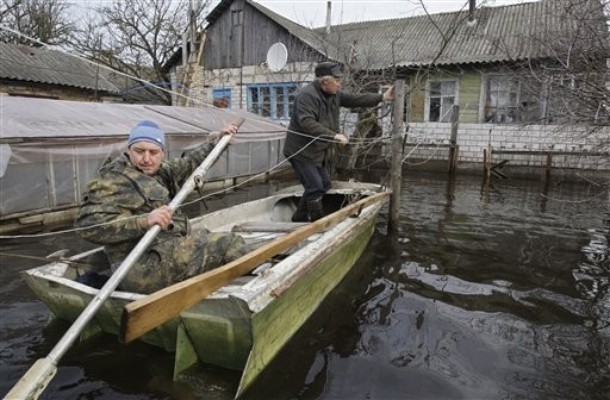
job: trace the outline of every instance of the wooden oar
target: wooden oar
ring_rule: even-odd
[[[161,230],[159,224],[150,228],[91,301],[56,345],[46,357],[38,360],[33,365],[15,385],[4,399],[37,399],[47,386],[57,371],[57,364],[60,359],[68,350],[101,306],[110,296],[138,259],[144,253]],[[231,140],[231,135],[225,135],[219,141],[207,157],[191,175],[178,193],[168,205],[172,210],[176,210],[195,187],[197,180],[201,180]],[[245,119],[241,118],[239,122],[235,123],[239,128]]]
[[[370,204],[382,201],[389,193],[383,192],[369,196],[343,208],[336,212],[316,221],[306,225],[251,252],[223,266],[175,284],[126,305],[123,310],[119,338],[124,343],[130,342],[162,324],[203,299],[208,295],[236,278],[250,271],[271,257],[297,244],[313,234],[323,230],[334,224],[343,220]]]

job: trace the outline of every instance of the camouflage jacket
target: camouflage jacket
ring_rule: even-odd
[[[191,153],[184,157],[162,162],[159,171],[153,176],[148,176],[142,173],[131,164],[127,154],[123,154],[101,168],[98,177],[89,183],[75,225],[79,236],[93,243],[104,245],[107,253],[113,263],[120,262],[132,249],[146,232],[145,223],[146,214],[163,205],[167,205],[178,192],[186,180],[212,150],[218,140],[214,140],[198,147]],[[187,235],[190,229],[187,217],[179,208],[173,215],[173,229],[160,232],[150,248],[162,247],[164,251],[171,251],[171,239]]]

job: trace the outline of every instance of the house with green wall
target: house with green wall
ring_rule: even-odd
[[[222,0],[209,15],[199,43],[191,45],[190,49],[198,49],[195,65],[179,65],[180,56],[175,56],[167,66],[177,82],[184,78],[187,70],[196,71],[188,81],[191,95],[199,101],[212,103],[218,95],[224,97],[223,106],[245,109],[281,123],[288,122],[293,98],[298,89],[313,80],[313,66],[322,59],[342,63],[345,75],[343,86],[350,91],[380,91],[399,79],[406,82],[404,119],[410,142],[443,146],[449,143],[452,113],[459,105],[459,129],[460,161],[481,162],[484,148],[578,151],[604,151],[608,145],[607,74],[608,44],[606,17],[600,0],[540,0],[505,6],[491,7],[473,0],[462,11],[312,28],[303,26],[271,11],[252,0]],[[353,135],[362,134],[359,124],[362,114],[361,110],[346,110],[343,130]],[[287,50],[282,68],[270,68],[267,56],[271,48],[280,44]],[[380,125],[385,136],[391,132],[387,110],[379,110]],[[413,151],[413,157],[444,158],[447,152],[436,149],[432,157]],[[540,161],[516,156],[510,161],[526,163]],[[596,159],[588,168],[607,168]],[[583,165],[580,160],[564,162],[562,166]],[[583,132],[587,132],[583,145]]]

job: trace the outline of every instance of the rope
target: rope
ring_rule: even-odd
[[[206,199],[213,196],[235,189],[271,172],[286,164],[291,158],[296,156],[316,141],[320,141],[330,143],[340,143],[332,138],[323,137],[307,134],[286,129],[276,130],[250,132],[240,132],[244,134],[251,133],[276,133],[287,132],[311,139],[301,150],[268,169],[260,173],[255,175],[240,183],[212,193],[207,194],[189,202],[184,203],[179,207],[184,207]],[[53,48],[53,50],[61,52],[65,54],[82,60],[95,66],[109,70],[117,74],[145,84],[167,93],[182,97],[188,100],[199,102],[205,104],[209,104],[176,92],[165,88],[143,79],[115,70],[112,68],[88,59],[82,56],[68,53],[60,49]],[[19,235],[0,235],[0,239],[39,238],[61,235],[92,229],[102,226],[109,225],[121,220],[127,220],[137,218],[140,216],[134,216],[108,222],[80,228],[74,228],[58,231],[33,234]],[[41,41],[10,28],[4,24],[0,24],[0,30],[4,30],[25,38],[42,46],[50,49],[53,47]],[[391,141],[390,137],[380,138],[358,138],[359,145],[371,148],[376,144]],[[384,114],[389,115],[391,108]],[[346,145],[354,145],[354,143],[349,143]],[[379,109],[381,105],[374,108]]]

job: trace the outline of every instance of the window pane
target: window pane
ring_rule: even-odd
[[[513,107],[517,105],[518,101],[518,97],[517,93],[513,92],[511,92],[510,95],[509,106],[511,106]]]
[[[249,105],[249,111],[256,114],[260,114],[259,109],[259,103],[258,88],[249,88],[250,95],[250,99],[251,103]]]
[[[292,111],[292,108],[294,103],[294,99],[298,91],[298,87],[295,85],[287,88],[288,92],[288,110],[286,117],[289,118]]]
[[[440,115],[440,98],[431,98],[430,100],[430,104],[429,121],[434,122],[435,122],[439,121]]]
[[[439,82],[431,82],[430,85],[430,96],[440,96],[441,94],[441,83]]]
[[[496,107],[497,107],[498,103],[498,96],[497,92],[490,92],[488,95],[488,102],[489,106]]]
[[[285,118],[286,116],[285,104],[284,87],[275,87],[275,93],[276,109],[277,113],[276,118]]]
[[[488,82],[488,84],[490,92],[497,92],[499,89],[499,83],[494,79],[490,78],[490,79]]]
[[[504,108],[510,105],[511,104],[506,94],[506,92],[499,92],[498,95],[496,107],[499,108]]]
[[[453,96],[454,96],[456,83],[454,82],[443,82],[442,85],[441,90],[441,94],[444,96],[448,95]]]
[[[441,122],[450,122],[451,118],[454,101],[454,97],[444,97],[442,100],[442,108],[441,106],[442,113]]]
[[[271,109],[270,88],[268,87],[261,87],[260,90],[260,99],[261,115],[264,117],[270,117],[271,115]]]

